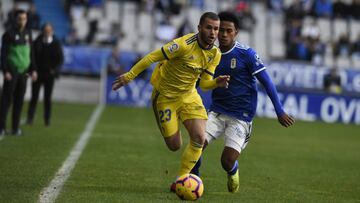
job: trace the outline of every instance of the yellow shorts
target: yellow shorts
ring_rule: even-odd
[[[175,134],[179,129],[179,119],[183,122],[190,119],[207,119],[207,113],[202,102],[202,99],[196,91],[181,96],[177,98],[169,98],[162,95],[156,90],[154,89],[152,93],[152,104],[154,112],[157,122],[159,128],[164,138]]]

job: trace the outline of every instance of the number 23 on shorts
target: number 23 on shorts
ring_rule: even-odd
[[[167,122],[171,120],[171,111],[170,109],[166,109],[164,110],[160,110],[158,114],[160,122],[162,123]]]

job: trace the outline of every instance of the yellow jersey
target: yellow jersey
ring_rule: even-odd
[[[203,73],[207,74],[212,78],[215,69],[219,62],[222,54],[216,46],[212,46],[211,48],[207,49],[202,48],[197,41],[198,34],[191,33],[176,39],[164,45],[161,49],[162,53],[166,59],[157,65],[151,77],[151,82],[156,89],[162,94],[168,97],[175,97],[185,93],[194,91],[196,82]]]
[[[216,67],[220,63],[221,53],[220,51],[215,45],[208,49],[202,48],[198,41],[198,34],[190,33],[174,40],[166,44],[161,48],[150,53],[138,62],[126,75],[127,80],[130,81],[136,77],[141,72],[153,62],[159,62],[154,71],[151,77],[151,83],[158,92],[166,97],[175,98],[183,94],[195,91],[195,85],[200,75],[203,82],[209,81],[206,87],[213,88],[217,85],[212,78]]]

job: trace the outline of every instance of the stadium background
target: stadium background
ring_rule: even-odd
[[[151,87],[148,82],[151,70],[127,87],[113,93],[109,87],[114,75],[107,75],[107,61],[115,46],[119,49],[118,58],[124,70],[128,70],[139,57],[175,37],[185,22],[186,30],[195,31],[202,11],[234,10],[245,21],[238,37],[239,41],[251,46],[259,53],[280,93],[280,98],[287,111],[297,119],[310,122],[299,122],[289,131],[278,128],[276,121],[258,118],[254,139],[243,159],[245,173],[243,190],[238,197],[227,197],[222,187],[208,188],[207,201],[234,201],[242,198],[246,202],[253,201],[348,202],[359,201],[359,159],[360,89],[360,57],[359,42],[360,38],[359,1],[319,1],[302,0],[302,14],[291,16],[289,10],[299,1],[291,0],[278,1],[204,0],[145,1],[105,0],[73,1],[53,0],[33,0],[42,22],[50,22],[54,25],[56,34],[64,44],[65,61],[60,79],[56,83],[54,93],[54,123],[51,129],[44,129],[41,125],[41,104],[38,108],[39,112],[36,126],[31,127],[25,126],[25,142],[6,137],[0,140],[0,173],[2,177],[0,182],[0,202],[36,202],[40,190],[47,185],[79,136],[95,105],[102,103],[109,103],[94,132],[94,139],[90,143],[82,160],[74,171],[74,176],[63,191],[68,195],[60,196],[60,202],[148,202],[152,197],[156,203],[175,200],[163,190],[172,177],[157,179],[166,167],[166,174],[176,171],[176,157],[164,155],[166,149],[158,136],[156,126],[151,124],[152,112],[147,108],[130,108],[149,106]],[[123,131],[130,136],[150,133],[155,135],[142,141],[140,146],[160,156],[168,165],[155,158],[156,167],[132,167],[125,164],[111,166],[114,162],[125,163],[135,159],[147,164],[150,157],[128,147],[118,148],[123,143],[131,145],[139,143],[129,138],[119,138],[116,131]],[[323,77],[333,67],[338,69],[342,82],[342,94],[324,92]],[[0,34],[4,32],[8,12],[16,6],[28,10],[32,3],[28,1],[2,0]],[[259,92],[258,117],[275,117],[272,107],[265,93]],[[330,13],[317,13],[309,6],[315,2],[331,2]],[[222,184],[222,170],[218,167],[205,184]],[[222,144],[217,144],[213,150],[209,149],[208,163],[218,166],[217,155]],[[288,33],[291,17],[295,19],[294,25],[300,22],[302,32],[297,28],[293,41]],[[128,171],[152,172],[156,177],[140,176],[145,185],[139,181],[132,182],[136,177]],[[319,38],[316,51],[309,51],[307,38]],[[339,2],[348,9],[346,15],[336,14],[335,2]],[[343,34],[348,34],[348,43],[343,43],[340,53],[336,48]],[[263,167],[273,168],[265,174],[256,163],[264,159]],[[263,143],[270,142],[272,135],[281,147],[269,146]],[[202,93],[205,105],[210,102],[208,93]],[[107,160],[103,168],[95,165],[99,160]],[[313,169],[306,168],[298,169],[299,165],[314,165]],[[141,125],[143,129],[130,129],[133,124]],[[114,154],[121,154],[120,158],[108,160]],[[123,186],[125,183],[137,188],[132,190]],[[295,51],[289,44],[295,41],[297,45]],[[341,184],[343,189],[327,186]],[[122,196],[123,191],[129,193],[130,197]],[[113,177],[125,175],[130,179]],[[275,189],[265,193],[266,187]],[[210,173],[210,169],[204,168],[204,173]],[[156,151],[149,143],[159,147]],[[33,170],[20,170],[32,166]],[[266,156],[260,151],[271,152]],[[44,162],[43,156],[52,162]],[[149,190],[155,182],[158,186]],[[35,37],[39,30],[33,29]],[[30,96],[30,87],[25,98]],[[308,175],[320,174],[317,178]],[[312,27],[314,20],[318,24]],[[117,184],[111,183],[114,178]],[[23,156],[29,153],[33,156]]]

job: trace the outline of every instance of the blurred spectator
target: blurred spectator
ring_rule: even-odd
[[[2,3],[0,0],[0,22],[3,23],[4,19],[4,13],[2,7]]]
[[[184,35],[189,33],[194,32],[194,30],[188,18],[185,18],[185,19],[179,27],[177,31],[176,37],[180,37]]]
[[[89,22],[89,30],[85,40],[87,44],[91,44],[94,41],[96,33],[98,32],[98,20],[94,19]]]
[[[360,56],[360,34],[359,32],[357,39],[356,38],[355,42],[352,43],[352,47],[351,52],[354,56],[355,53],[355,55]]]
[[[176,15],[180,14],[181,10],[181,5],[179,4],[174,0],[157,0],[155,6],[156,4],[156,8],[162,12],[163,14],[167,15],[171,15],[175,14]]]
[[[203,10],[205,6],[205,4],[204,0],[190,0],[190,6],[193,7],[197,8],[201,10]]]
[[[5,27],[5,29],[10,29],[11,27],[12,26],[16,24],[16,20],[15,15],[16,11],[20,10],[19,9],[19,7],[18,3],[14,3],[13,8],[9,11],[7,15],[7,19],[4,25]]]
[[[320,41],[320,40],[319,36],[318,38],[307,38],[308,42],[309,49],[310,55],[310,60],[311,60],[313,64],[319,65],[323,65],[324,61],[325,54],[326,48],[326,44]]]
[[[284,0],[267,0],[267,8],[271,11],[276,14],[277,13],[282,13],[284,10]]]
[[[338,73],[337,68],[332,68],[324,77],[323,83],[324,85],[324,90],[331,93],[339,94],[342,92],[341,83],[341,78],[339,74]]]
[[[78,35],[77,30],[76,28],[71,28],[69,33],[66,37],[65,40],[65,44],[68,45],[77,45],[81,44],[81,41]]]
[[[40,30],[40,25],[41,19],[39,14],[37,13],[35,4],[32,3],[30,6],[30,7],[27,13],[28,17],[28,21],[27,26],[28,29],[39,30]]]
[[[313,12],[316,17],[325,17],[329,18],[332,17],[333,9],[332,0],[315,0],[314,3],[313,8]]]
[[[121,25],[118,23],[112,23],[111,26],[111,30],[109,34],[109,37],[101,42],[101,44],[106,45],[116,46],[118,43],[118,42],[124,35],[121,30]]]
[[[333,17],[336,18],[347,18],[350,13],[350,9],[348,5],[346,4],[341,0],[335,0],[335,2],[333,4]]]
[[[309,38],[310,40],[314,40],[320,37],[320,28],[316,20],[312,19],[309,23],[304,23],[302,31],[302,36],[306,38]]]
[[[2,35],[1,60],[1,66],[4,76],[3,90],[0,105],[0,134],[5,134],[6,122],[8,111],[12,103],[12,129],[11,134],[16,135],[22,135],[21,129],[19,128],[22,108],[26,89],[28,73],[30,73],[33,80],[37,80],[36,65],[33,57],[32,42],[32,36],[31,31],[26,29],[27,15],[24,10],[16,10],[15,15],[16,23]]]
[[[251,10],[251,8],[249,4],[246,4],[248,5],[244,7],[241,12],[238,12],[237,15],[239,19],[240,25],[240,29],[245,30],[251,32],[253,30],[256,23],[256,20]]]
[[[119,75],[120,75],[126,72],[125,71],[121,63],[120,58],[120,51],[119,47],[115,46],[112,49],[111,53],[107,60],[107,70],[108,74]]]
[[[60,69],[64,59],[62,47],[59,41],[54,34],[53,28],[51,24],[47,23],[42,27],[41,32],[34,42],[34,54],[38,69],[38,80],[32,82],[31,100],[30,101],[27,117],[27,124],[32,124],[35,115],[37,103],[41,86],[44,86],[44,122],[45,126],[49,126],[51,118],[51,100],[55,79],[59,77],[60,73]]]
[[[353,0],[351,5],[350,8],[350,12],[352,17],[358,20],[360,20],[360,0]]]
[[[70,16],[70,12],[72,8],[73,7],[78,7],[76,8],[86,7],[87,5],[87,0],[65,0],[64,3],[65,10]]]
[[[302,3],[301,0],[295,0],[286,10],[285,12],[286,16],[286,20],[289,21],[293,20],[294,19],[298,20],[302,20],[306,14]]]
[[[176,36],[176,31],[177,33],[175,26],[172,25],[169,20],[169,17],[165,17],[159,24],[156,28],[155,35],[158,40],[165,42],[169,41],[175,38]]]
[[[285,36],[286,52],[286,58],[291,59],[297,59],[298,54],[297,53],[298,45],[301,41],[301,39],[302,21],[298,19],[292,19],[287,25],[285,32]]]
[[[296,54],[295,59],[306,61],[311,61],[311,53],[309,47],[310,47],[309,42],[306,38],[300,37],[300,39],[296,44]]]
[[[347,34],[342,34],[344,35],[341,35],[338,41],[334,43],[333,48],[333,54],[335,57],[342,56],[348,57],[350,55],[351,49],[351,44],[349,40],[349,38]]]

